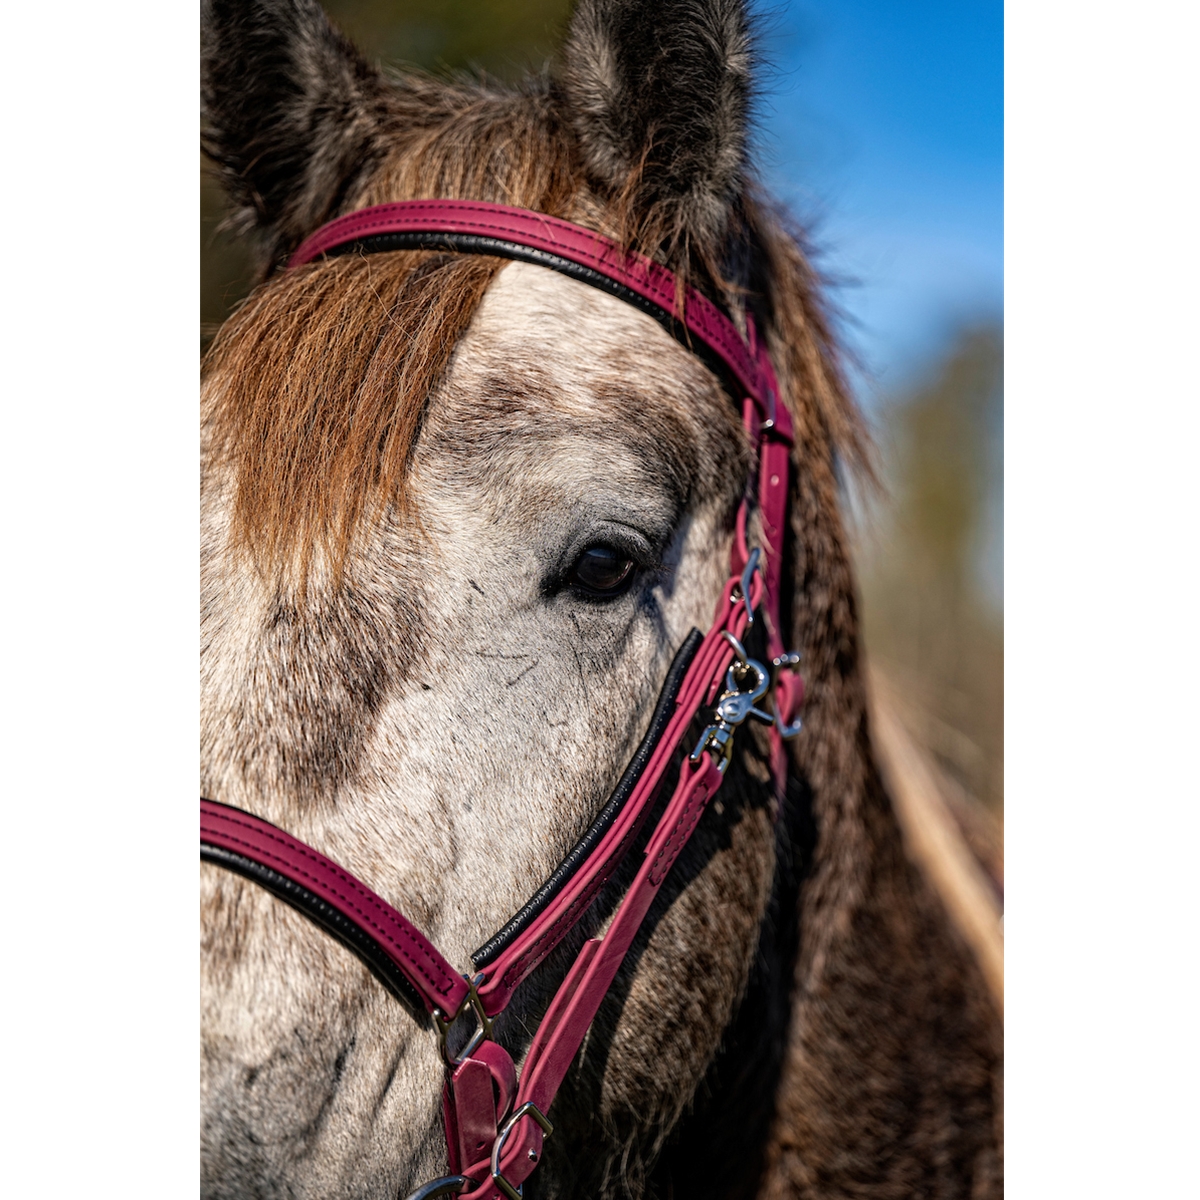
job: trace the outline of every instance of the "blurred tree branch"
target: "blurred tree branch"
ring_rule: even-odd
[[[988,325],[962,331],[924,383],[889,405],[884,412],[881,435],[888,502],[869,514],[860,558],[865,644],[872,660],[888,675],[902,700],[901,715],[912,734],[931,752],[963,797],[981,802],[998,815],[1003,806],[1003,619],[998,597],[989,593],[985,556],[989,549],[1002,498],[1003,341],[1001,328]]]

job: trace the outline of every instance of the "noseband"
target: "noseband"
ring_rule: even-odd
[[[675,274],[591,230],[527,210],[465,201],[441,200],[378,205],[331,221],[303,243],[289,262],[289,270],[324,256],[419,248],[498,256],[542,265],[614,295],[652,317],[715,370],[739,406],[756,457],[737,519],[729,576],[707,635],[694,629],[674,657],[647,732],[611,797],[573,849],[523,908],[472,955],[472,972],[461,975],[403,915],[339,865],[277,827],[240,809],[201,799],[201,856],[255,881],[300,911],[357,953],[392,992],[432,1019],[447,1068],[443,1104],[451,1174],[419,1188],[408,1200],[461,1192],[469,1200],[517,1200],[553,1128],[546,1114],[659,889],[722,782],[738,727],[752,717],[769,725],[770,758],[778,805],[787,773],[783,742],[801,731],[795,714],[804,696],[797,654],[784,652],[779,611],[792,424],[765,347],[748,315],[744,339],[727,315],[690,287],[677,308]],[[519,1079],[512,1057],[492,1038],[493,1024],[519,987],[573,928],[631,849],[697,716],[705,726],[679,770],[672,794],[645,845],[639,869],[604,935],[585,941],[535,1033]],[[741,641],[757,620],[763,624],[770,669],[747,655]],[[471,1013],[477,1025],[462,1051],[451,1051],[451,1029]],[[748,514],[758,508],[762,544],[747,545]]]

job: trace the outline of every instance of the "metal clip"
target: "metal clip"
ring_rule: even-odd
[[[715,722],[706,727],[689,759],[693,764],[698,763],[705,749],[714,749],[718,769],[723,775],[732,757],[735,729],[751,716],[771,725],[776,718],[754,706],[770,689],[770,678],[765,667],[748,656],[740,641],[728,631],[721,631],[734,650],[736,658],[727,670],[724,690],[718,698],[714,712]]]
[[[758,567],[761,556],[761,548],[755,547],[750,551],[746,566],[740,579],[739,592],[733,598],[735,602],[740,601],[744,603],[747,619],[746,628],[749,629],[753,626],[754,620],[753,610],[750,598],[750,590],[753,576]]]
[[[455,1013],[448,1018],[438,1008],[433,1010],[432,1015],[438,1035],[441,1054],[448,1067],[454,1068],[473,1053],[483,1041],[492,1039],[493,1021],[486,1013],[476,988],[485,980],[485,974],[479,974],[469,981],[468,995]],[[455,1058],[448,1050],[448,1036],[451,1029],[461,1016],[467,1011],[468,1007],[474,1012],[478,1023],[478,1028],[459,1057]]]
[[[500,1169],[500,1158],[505,1144],[510,1133],[520,1119],[526,1116],[531,1117],[543,1130],[545,1137],[552,1136],[553,1126],[549,1120],[532,1101],[528,1101],[516,1109],[501,1128],[493,1147],[490,1164],[492,1180],[509,1200],[522,1200],[522,1192],[520,1187],[515,1187],[505,1178]]]

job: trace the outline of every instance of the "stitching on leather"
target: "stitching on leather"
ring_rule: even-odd
[[[684,322],[695,333],[724,350],[728,358],[736,359],[745,382],[757,379],[760,373],[740,339],[731,338],[724,319],[707,298],[688,288]],[[331,224],[327,237],[321,238],[306,251],[306,262],[349,239],[366,235],[366,231],[399,232],[398,225],[420,226],[426,223],[421,217],[395,214],[364,219],[353,213],[342,219],[346,225]],[[632,280],[657,293],[652,299],[674,317],[673,305],[663,303],[661,296],[674,295],[663,276],[672,277],[667,269],[642,256],[628,256],[647,276],[643,283],[633,272],[622,269],[618,282]],[[500,219],[481,221],[461,220],[457,223],[482,232],[501,233],[529,236],[529,225],[568,230],[573,234],[592,232],[552,217],[544,216],[514,225],[506,224]],[[561,256],[573,261],[573,253],[586,260],[584,265],[612,268],[620,265],[608,262],[603,254],[575,247],[570,240],[563,241],[541,234],[538,240],[571,252]],[[476,205],[421,202],[427,210],[458,213],[477,212],[495,218],[494,210]],[[611,254],[621,256],[620,247],[596,232],[594,239]],[[695,322],[687,314],[692,309],[699,309],[703,319]],[[433,229],[430,233],[451,233],[455,231]]]
[[[697,785],[696,791],[683,811],[656,858],[648,877],[651,883],[657,886],[662,880],[677,854],[690,835],[708,800],[705,785]],[[672,849],[671,857],[660,874],[659,866],[663,859]],[[690,813],[691,817],[686,830],[681,833],[682,825]],[[673,844],[678,835],[680,842],[673,848]]]
[[[562,925],[576,910],[582,902],[589,904],[609,877],[613,864],[613,860],[618,858],[640,825],[635,815],[619,841],[608,854],[599,873],[579,894],[575,899],[533,943],[523,955],[505,973],[503,980],[505,986],[515,986],[522,980],[513,978],[522,972],[526,964],[536,956],[538,948],[546,939],[559,932]],[[648,795],[654,790],[650,788]]]
[[[385,944],[396,951],[433,986],[440,992],[447,995],[456,978],[447,974],[433,962],[423,963],[396,941],[394,934],[377,923],[348,897],[340,893],[325,880],[302,869],[281,856],[228,833],[223,833],[224,837],[240,846],[272,859],[276,863],[325,888],[364,920],[367,925],[381,935]],[[246,829],[255,834],[265,837],[301,854],[318,865],[334,871],[347,887],[353,889],[355,881],[328,860],[299,843],[230,815],[209,810],[209,817]],[[383,917],[395,923],[396,914],[384,907],[385,902],[367,891],[364,885],[360,885],[364,894],[354,893],[354,899],[369,903],[380,910]],[[416,943],[416,935],[399,926],[398,934]],[[429,973],[429,966],[438,971],[441,983]]]
[[[662,754],[664,741],[669,741],[668,734],[678,719],[681,697],[706,638],[697,630],[693,630],[697,644],[680,671],[670,693],[670,702],[659,711],[668,692],[666,683],[655,707],[651,726],[630,763],[631,768],[640,760],[648,740],[650,746],[623,798],[607,823],[572,864],[572,858],[585,842],[581,839],[550,876],[539,892],[471,957],[474,962],[490,964],[492,969],[510,952],[553,911],[556,903],[577,879],[587,874],[587,867],[610,837],[614,828],[631,812],[636,813],[640,807],[634,800],[643,779],[654,774],[651,767]],[[554,885],[556,876],[571,864],[565,878],[527,919],[521,920],[525,910],[538,902],[541,892]],[[491,956],[480,952],[500,938],[505,941]],[[597,819],[602,816],[617,794],[615,790]],[[676,671],[681,647],[670,669],[673,675]],[[505,934],[513,925],[517,927],[505,939]],[[583,838],[590,835],[595,826],[594,822]]]
[[[641,808],[637,808],[627,808],[625,813],[633,813],[634,817],[619,841],[608,854],[597,877],[583,889],[575,899],[531,945],[525,952],[505,973],[502,981],[505,987],[516,986],[521,980],[513,977],[521,974],[529,961],[536,956],[538,949],[546,939],[559,932],[562,925],[576,910],[582,901],[590,902],[609,877],[605,872],[611,868],[613,858],[618,858],[639,825],[636,816]],[[665,731],[651,760],[670,742],[670,725],[679,717],[678,712]],[[669,755],[674,753],[675,746],[672,742],[669,749],[662,752]],[[686,678],[680,688],[680,698],[685,690],[688,682]],[[694,661],[698,661],[705,648],[702,644]],[[691,714],[687,713],[685,724],[691,720]],[[681,707],[679,713],[684,713]]]
[[[383,945],[393,950],[402,957],[430,983],[440,993],[448,993],[446,982],[453,983],[453,976],[440,975],[442,982],[430,975],[424,964],[395,941],[393,934],[375,921],[348,897],[339,892],[326,881],[315,875],[307,872],[284,858],[241,838],[225,833],[224,838],[238,846],[270,860],[284,869],[283,873],[292,872],[328,890],[339,902],[344,904],[359,917],[371,929],[379,935]],[[412,940],[416,939],[401,928],[398,933]],[[356,896],[359,900],[370,901],[370,896]]]
[[[582,906],[589,904],[609,877],[605,872],[611,870],[612,860],[618,856],[631,837],[638,823],[634,820],[608,856],[600,872],[576,897],[572,902],[534,942],[522,956],[505,973],[503,981],[504,987],[515,987],[523,980],[525,965],[535,958],[534,967],[554,946],[549,946],[541,956],[537,954],[538,949],[545,940],[558,933],[561,937],[563,923]]]

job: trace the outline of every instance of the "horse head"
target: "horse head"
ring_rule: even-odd
[[[708,628],[725,584],[753,450],[729,391],[699,356],[632,304],[540,265],[433,247],[328,257],[286,269],[296,246],[330,218],[398,200],[443,199],[515,206],[590,228],[662,264],[764,338],[795,433],[782,583],[784,639],[802,655],[808,694],[802,736],[790,742],[786,786],[772,779],[766,728],[744,727],[722,788],[663,885],[554,1105],[555,1134],[530,1185],[536,1195],[641,1195],[675,1186],[710,1195],[754,1194],[761,1180],[921,1177],[921,1169],[964,1178],[991,1161],[995,1032],[978,978],[905,858],[867,744],[852,581],[839,514],[838,465],[862,456],[862,432],[842,379],[814,276],[798,243],[756,185],[747,147],[754,58],[746,6],[734,0],[580,0],[556,68],[515,88],[377,73],[329,23],[314,0],[205,0],[203,40],[205,143],[233,202],[233,224],[259,247],[262,281],[213,342],[202,372],[202,793],[268,818],[336,860],[407,915],[455,963],[518,910],[590,826],[646,733],[665,675],[692,628]],[[427,1023],[404,1011],[354,955],[245,878],[202,866],[202,1184],[206,1196],[394,1197],[446,1171],[441,1058]],[[609,922],[633,867],[622,867],[496,1022],[494,1037],[519,1061],[574,953]]]

